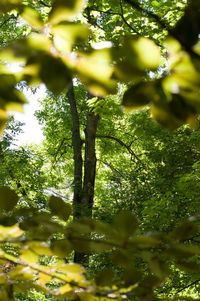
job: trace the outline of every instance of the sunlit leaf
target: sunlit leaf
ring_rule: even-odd
[[[77,294],[80,300],[81,301],[95,301],[96,300],[94,296],[91,294],[87,292],[80,292]]]
[[[7,119],[8,119],[8,115],[6,111],[5,110],[1,110],[0,108],[0,136],[2,135],[5,128]]]
[[[20,254],[21,252],[20,259],[24,262],[30,264],[34,264],[38,262],[39,260],[39,256],[35,253],[29,249],[21,249]]]
[[[57,290],[56,294],[58,295],[61,294],[61,295],[72,291],[73,289],[71,285],[70,284],[66,284],[62,286]]]
[[[86,3],[86,1],[84,0],[67,0],[69,1],[61,0],[54,0],[53,2],[52,9],[50,14],[49,21],[51,24],[55,24],[66,20],[72,20],[83,8]]]
[[[52,256],[53,254],[50,248],[51,247],[49,247],[43,243],[36,242],[32,242],[27,244],[33,252],[34,252],[39,255],[43,255]]]
[[[124,40],[123,44],[121,48],[112,49],[111,51],[113,58],[117,63],[115,67],[115,73],[117,77],[121,80],[125,81],[130,80],[137,80],[142,78],[146,73],[146,69],[154,70],[158,68],[160,61],[161,57],[159,48],[155,44],[155,43],[148,39],[143,37],[137,38],[138,39],[128,36]]]
[[[86,273],[86,272],[85,268],[78,264],[71,263],[73,264],[69,264],[62,266],[58,267],[59,270],[64,272],[66,273],[77,274],[77,273],[79,274]]]
[[[80,54],[76,64],[75,68],[80,78],[87,86],[91,93],[98,96],[103,96],[109,93],[116,93],[116,82],[112,78],[113,68],[110,64],[110,60],[111,58],[110,54],[109,49],[102,49],[100,50],[93,50],[87,54]]]
[[[52,44],[49,38],[43,34],[33,33],[31,33],[27,38],[19,40],[0,50],[0,58],[3,60],[10,62],[23,62],[23,63],[27,61],[27,59],[40,53],[49,52],[52,46]]]
[[[18,265],[16,266],[15,266],[9,274],[12,279],[19,280],[32,280],[36,279],[36,273],[34,273],[34,271],[29,267],[28,266],[26,267]]]
[[[87,26],[83,24],[77,24],[65,22],[60,23],[60,24],[53,26],[51,31],[53,35],[54,44],[58,50],[64,53],[71,51],[72,45],[75,44],[85,41],[88,37],[89,33],[89,30]]]
[[[158,68],[160,63],[161,56],[159,48],[152,40],[142,37],[141,37],[135,41],[133,40],[131,44],[132,49],[136,52],[138,59],[144,66],[145,67],[153,70]]]
[[[29,7],[26,7],[21,15],[22,18],[30,24],[30,25],[39,30],[42,29],[42,28],[44,25],[40,17],[39,13],[35,10]]]
[[[12,225],[14,226],[8,227],[0,226],[0,232],[2,235],[11,237],[15,238],[21,236],[24,232],[20,229],[18,225]]]
[[[39,273],[38,278],[39,282],[44,286],[49,282],[51,281],[52,277],[52,276],[42,273]]]

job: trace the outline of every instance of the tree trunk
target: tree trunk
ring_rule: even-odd
[[[82,180],[83,176],[82,172],[83,168],[82,151],[82,146],[83,142],[80,136],[80,128],[79,115],[77,110],[76,101],[74,94],[73,82],[68,89],[68,96],[70,104],[72,120],[73,125],[72,128],[72,141],[74,157],[74,187],[73,206],[73,210],[74,214],[73,217],[74,221],[81,218],[91,218],[93,205],[94,191],[96,169],[96,165],[95,142],[99,118],[99,115],[95,115],[92,110],[88,110],[87,117],[87,122],[85,132],[85,151],[84,174],[84,180]],[[89,255],[77,252],[75,252],[74,257],[74,262],[87,266],[89,262]]]
[[[76,102],[74,94],[73,84],[72,82],[68,90],[68,94],[67,95],[70,103],[70,107],[72,119],[72,141],[74,157],[74,186],[73,207],[73,215],[74,221],[80,218],[81,217],[81,213],[82,189],[82,169],[83,165],[82,154],[82,145],[83,143],[80,136],[80,128],[79,117],[77,109]]]
[[[82,202],[83,206],[83,216],[86,216],[91,219],[92,215],[93,204],[94,194],[95,179],[96,173],[96,161],[95,143],[97,130],[99,119],[99,115],[95,115],[93,111],[89,110],[88,112],[87,119],[87,125],[85,131],[85,152],[84,173],[83,194]]]

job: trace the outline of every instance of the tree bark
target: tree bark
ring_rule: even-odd
[[[88,109],[87,119],[87,123],[85,131],[85,152],[84,173],[83,194],[82,202],[83,206],[83,216],[87,216],[88,218],[92,218],[92,213],[94,194],[95,179],[96,173],[96,161],[97,161],[96,157],[95,144],[98,125],[99,119],[99,115],[95,115],[93,111],[89,110]]]
[[[76,104],[74,93],[73,82],[69,87],[67,95],[70,103],[70,107],[72,119],[72,141],[74,160],[74,186],[73,207],[73,217],[74,221],[80,218],[81,217],[82,187],[82,171],[83,167],[82,152],[82,145],[83,143],[80,136],[80,126],[79,117]]]
[[[96,163],[95,142],[99,118],[99,115],[95,115],[92,110],[88,109],[87,116],[87,122],[85,132],[85,147],[84,176],[83,180],[83,169],[82,148],[83,142],[80,136],[80,124],[78,111],[77,109],[75,95],[74,96],[73,82],[69,87],[67,95],[70,103],[72,122],[72,141],[74,157],[74,187],[73,206],[73,210],[74,214],[73,217],[74,221],[81,218],[92,218],[92,213],[94,194],[94,190],[96,170]],[[87,266],[89,262],[89,255],[77,252],[75,252],[74,257],[74,262]]]

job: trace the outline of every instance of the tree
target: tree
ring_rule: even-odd
[[[156,71],[160,63],[160,52],[158,46],[149,39],[142,37],[137,38],[126,36],[123,43],[119,38],[122,28],[114,35],[116,45],[119,41],[121,46],[108,49],[78,52],[76,57],[71,56],[72,50],[78,49],[78,42],[85,42],[89,33],[88,28],[79,22],[71,22],[73,17],[83,8],[84,0],[67,3],[60,0],[53,1],[51,11],[49,7],[50,3],[40,2],[41,6],[49,9],[49,19],[51,39],[42,33],[44,22],[48,15],[48,10],[44,12],[41,20],[36,1],[30,1],[19,7],[20,1],[6,0],[0,7],[3,13],[16,8],[22,18],[30,21],[36,33],[2,50],[0,55],[3,60],[8,57],[21,58],[25,63],[21,74],[12,74],[2,64],[1,75],[1,118],[3,126],[6,119],[6,111],[14,105],[21,109],[25,99],[16,87],[17,83],[24,79],[28,84],[44,82],[49,90],[58,95],[71,83],[74,75],[78,75],[91,93],[103,97],[108,93],[115,93],[117,81],[134,82],[124,94],[122,104],[128,108],[138,108],[151,102],[151,112],[156,120],[170,129],[174,129],[185,123],[195,127],[197,123],[199,92],[198,80],[199,70],[198,65],[199,55],[197,46],[199,30],[199,4],[191,0],[185,8],[183,0],[183,15],[174,27],[170,19],[167,24],[165,17],[155,13],[160,2],[152,0],[153,12],[146,3],[141,4],[137,1],[125,1],[131,8],[131,12],[137,11],[137,18],[146,16],[150,21],[146,22],[150,29],[155,21],[158,26],[156,33],[166,31],[173,37],[168,39],[176,63],[171,65],[171,73],[155,74],[153,80],[150,71]],[[0,203],[1,209],[9,212],[9,217],[13,224],[11,229],[2,228],[3,243],[17,243],[18,256],[14,253],[10,254],[2,247],[2,263],[9,260],[13,266],[8,274],[13,283],[7,280],[7,275],[3,274],[3,286],[1,299],[13,299],[13,284],[17,290],[35,286],[33,282],[27,282],[28,274],[32,275],[37,284],[48,292],[47,283],[53,279],[59,281],[60,288],[55,292],[62,297],[86,300],[90,298],[119,299],[158,300],[153,288],[162,283],[170,273],[169,267],[174,265],[178,268],[188,271],[198,270],[199,266],[194,257],[199,254],[199,247],[184,243],[199,233],[198,225],[192,221],[187,221],[168,234],[152,234],[145,236],[137,236],[137,218],[129,211],[121,211],[110,225],[92,219],[80,221],[68,226],[64,224],[69,218],[71,211],[70,205],[59,198],[53,197],[49,198],[49,212],[37,212],[37,210],[22,210],[15,208],[18,198],[15,192],[2,186]],[[96,277],[92,292],[88,283],[82,274],[84,270],[76,265],[68,266],[63,261],[52,268],[38,265],[43,254],[56,254],[63,258],[73,250],[80,252],[111,252],[112,263],[120,265],[124,274],[117,275],[112,271],[108,270]],[[127,27],[139,35],[146,35],[147,28],[135,30],[127,20],[126,8],[121,0],[119,5],[112,2],[99,4],[97,8],[100,18],[95,18],[91,12],[91,1],[83,12],[89,22],[102,30],[102,21],[111,15],[119,16]],[[81,137],[76,128],[78,124],[74,122],[74,155],[80,156]],[[107,135],[102,138],[114,140],[131,152],[130,145],[126,145],[121,139]],[[73,89],[68,89],[71,93],[71,109],[73,109]],[[95,119],[97,126],[97,116],[90,112],[91,120]],[[138,270],[139,262],[145,268]],[[152,55],[146,56],[146,48]],[[21,226],[13,226],[17,220]],[[133,254],[137,261],[130,266],[133,261]],[[91,232],[96,233],[91,237],[87,237]],[[115,9],[114,13],[111,9],[112,3]],[[162,39],[155,42],[160,45]],[[146,75],[151,79],[145,81]],[[150,39],[156,38],[149,34]],[[190,30],[191,36],[185,29]],[[110,9],[104,11],[105,7]],[[24,266],[27,270],[23,271]]]

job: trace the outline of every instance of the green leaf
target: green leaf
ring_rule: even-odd
[[[160,239],[154,237],[148,236],[137,236],[132,238],[129,241],[129,245],[134,248],[137,248],[148,249],[152,247],[157,247],[159,246],[161,242]]]
[[[53,38],[54,44],[58,50],[64,53],[69,52],[72,50],[72,45],[75,44],[86,41],[88,37],[89,33],[89,30],[87,26],[83,24],[76,24],[67,22],[63,22],[59,24],[54,26],[53,26],[51,31],[54,36]]]
[[[123,267],[126,267],[130,265],[130,253],[129,253],[125,250],[114,250],[111,255],[111,259],[113,263],[119,265]]]
[[[136,230],[138,225],[138,222],[134,214],[127,210],[122,210],[116,217],[114,220],[113,225],[114,228],[117,232],[119,236],[120,237],[127,238],[133,234]]]
[[[49,22],[52,24],[56,24],[62,21],[71,20],[83,9],[86,2],[85,0],[54,0],[53,3],[51,12],[49,18]]]
[[[99,286],[110,286],[114,283],[114,279],[115,275],[113,269],[109,268],[110,269],[107,269],[98,273],[98,274],[95,278],[95,283]]]
[[[141,66],[143,65],[144,67],[152,70],[156,70],[159,66],[160,64],[161,56],[159,48],[153,41],[147,38],[141,37],[136,40],[132,40],[131,42],[131,46],[132,50],[136,53],[138,61],[140,62]]]
[[[25,62],[30,58],[45,52],[45,53],[50,52],[52,45],[52,44],[49,38],[43,34],[33,33],[31,33],[27,38],[18,40],[18,41],[12,43],[8,46],[0,50],[0,58],[9,62]]]
[[[8,117],[8,115],[6,111],[5,110],[1,110],[0,108],[0,137],[1,137],[5,128]]]
[[[151,270],[151,272],[157,276],[159,278],[164,279],[169,275],[170,271],[168,265],[162,260],[156,259],[152,259],[150,260],[149,261],[149,266]]]
[[[168,101],[165,99],[161,99],[161,98],[156,101],[154,101],[154,103],[151,108],[151,112],[154,119],[159,123],[170,130],[173,130],[184,124],[188,124],[191,126],[195,126],[196,123],[197,125],[197,117],[192,107],[186,103],[183,97],[179,94],[171,94],[171,99],[172,100]]]
[[[199,272],[200,270],[200,264],[197,263],[193,261],[191,262],[187,262],[175,261],[176,266],[180,269],[186,272],[192,273]]]
[[[161,57],[159,49],[154,42],[149,39],[142,37],[138,38],[134,38],[131,36],[126,36],[123,43],[122,47],[117,49],[113,48],[111,51],[113,58],[117,63],[115,69],[115,73],[117,77],[121,80],[125,81],[130,80],[137,80],[142,78],[146,73],[146,69],[155,70],[159,67]]]
[[[32,26],[37,29],[40,30],[41,30],[44,25],[40,17],[39,13],[35,10],[29,7],[26,7],[23,11],[23,12],[20,16]]]
[[[157,1],[152,1],[151,4],[156,8],[160,7],[160,3]]]
[[[39,255],[43,255],[52,256],[53,254],[49,246],[44,243],[40,243],[36,241],[34,242],[34,241],[27,244],[31,250],[32,251],[37,254]]]
[[[17,203],[19,198],[16,193],[12,190],[10,188],[1,186],[0,189],[0,208],[1,210],[10,211],[15,207]]]
[[[24,248],[26,249],[21,249],[20,251],[21,255],[19,257],[22,261],[23,262],[30,264],[30,265],[35,264],[39,262],[39,255],[35,254],[34,252],[29,249],[28,249]]]
[[[167,254],[175,258],[181,260],[179,259],[187,258],[191,257],[195,255],[200,255],[200,248],[195,245],[187,246],[188,245],[178,244],[172,244],[169,249],[165,251],[166,253]]]
[[[64,239],[62,240],[52,240],[51,243],[51,249],[54,253],[56,255],[63,258],[70,254],[71,253],[73,249],[71,244],[68,240]]]
[[[127,266],[123,273],[121,277],[121,281],[125,283],[124,284],[125,286],[129,286],[135,284],[141,280],[142,276],[142,275],[141,271],[137,270],[136,269],[129,266],[128,268]],[[130,263],[129,264],[130,266]]]
[[[110,244],[105,241],[106,242],[99,240],[89,240],[88,238],[80,237],[80,239],[76,238],[71,238],[70,241],[72,244],[74,249],[79,252],[82,253],[100,253],[108,251],[112,249],[112,244]]]
[[[114,94],[116,91],[117,83],[113,78],[112,80],[113,70],[114,70],[110,63],[111,59],[110,49],[101,49],[99,50],[91,50],[88,54],[80,53],[75,66],[75,70],[77,71],[78,75],[82,81],[88,88],[91,93],[98,96],[104,96],[109,93],[110,94]]]
[[[188,6],[186,7],[185,12],[183,16],[178,22],[172,32],[175,36],[181,43],[187,47],[190,47],[194,45],[198,41],[198,37],[200,30],[200,20],[199,22],[200,7],[198,1],[194,0],[190,1]]]
[[[17,219],[16,218],[12,216],[8,216],[7,214],[1,214],[0,217],[0,225],[2,225],[8,227],[12,226],[17,223]]]
[[[21,0],[1,0],[0,5],[0,11],[5,13],[6,12],[7,12],[16,8],[20,5],[18,4],[21,4]]]
[[[173,238],[181,240],[184,240],[190,238],[194,235],[199,232],[199,227],[193,222],[188,221],[184,222],[171,232],[170,236]]]
[[[140,82],[129,88],[124,94],[122,104],[125,108],[127,110],[131,110],[141,108],[144,106],[148,105],[154,98],[156,93],[155,92],[155,83],[153,82]]]
[[[69,204],[65,202],[60,198],[59,197],[51,196],[49,200],[49,206],[51,210],[51,212],[55,215],[56,215],[62,219],[66,221],[67,221],[69,217],[72,213],[72,206]]]
[[[36,272],[29,267],[26,267],[18,265],[19,266],[15,266],[9,274],[11,278],[12,279],[16,281],[17,280],[35,280],[36,278]]]

